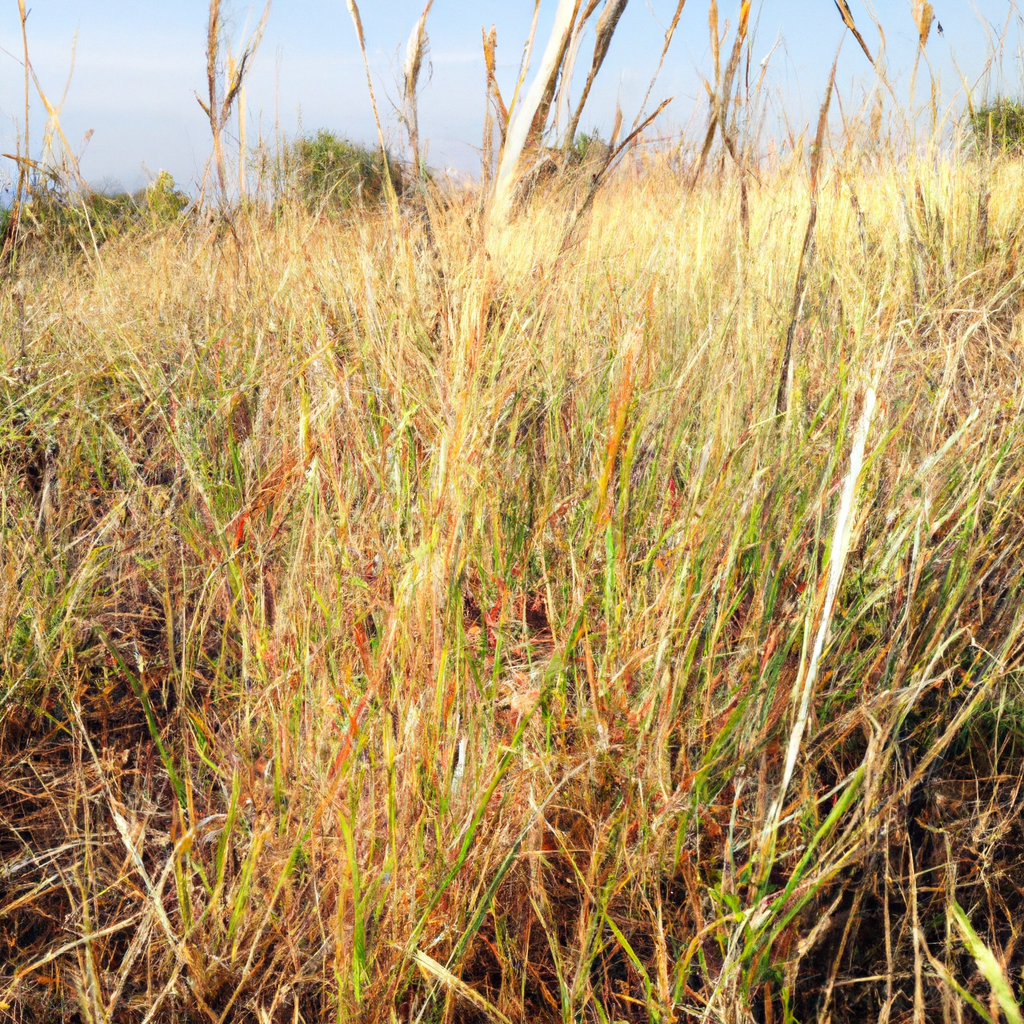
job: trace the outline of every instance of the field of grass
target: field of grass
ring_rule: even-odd
[[[727,169],[694,186],[665,160],[621,171],[568,240],[564,200],[553,190],[483,243],[476,196],[450,193],[396,216],[385,207],[320,219],[298,206],[137,231],[72,257],[28,251],[0,299],[0,1019],[16,1021],[719,1022],[1020,1020],[1024,863],[1020,792],[1024,776],[1024,369],[1021,346],[1024,173],[1015,159],[890,160],[850,154],[823,166],[804,297],[783,371],[811,193],[803,160],[777,161],[742,188]]]

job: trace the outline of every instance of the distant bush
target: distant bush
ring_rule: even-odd
[[[303,136],[292,143],[286,154],[286,172],[301,201],[310,209],[344,210],[355,204],[380,202],[385,196],[384,161],[380,152],[349,141],[325,129],[321,129],[315,135]],[[386,166],[396,189],[401,194],[402,184],[400,169],[389,154]]]
[[[140,192],[135,194],[136,203],[146,208],[152,220],[157,223],[165,223],[173,221],[182,216],[191,204],[190,197],[178,188],[172,176],[167,171],[161,171],[155,180]]]
[[[42,242],[55,248],[76,247],[80,244],[90,244],[94,238],[99,243],[122,229],[131,201],[129,196],[97,191],[81,192],[70,189],[57,173],[41,173],[30,182],[27,196],[21,208],[19,234],[22,239],[31,242]]]
[[[998,99],[993,103],[977,110],[970,119],[970,130],[975,146],[982,151],[994,151],[1018,154],[1024,152],[1024,104],[1009,99]]]
[[[138,227],[152,227],[172,222],[181,217],[191,203],[190,198],[179,189],[170,173],[163,171],[146,187],[133,193],[122,190],[100,188],[81,191],[70,189],[62,178],[55,174],[41,174],[30,184],[29,197],[23,208],[22,228],[29,236],[57,246],[102,243]]]

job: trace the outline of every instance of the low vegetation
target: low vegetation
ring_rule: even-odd
[[[31,179],[30,198],[22,206],[19,224],[22,241],[41,253],[79,254],[127,233],[149,230],[179,220],[194,204],[176,184],[170,174],[162,172],[147,186],[133,193],[118,189],[96,189],[82,186],[70,187],[67,178],[58,172],[37,172]]]
[[[338,221],[316,216],[320,199],[353,197],[343,143],[321,135],[300,145],[317,199],[233,213],[230,226],[177,216],[54,265],[27,250],[0,302],[0,1011],[15,1021],[945,1021],[1020,1019],[1024,752],[1024,390],[1020,254],[1024,173],[1009,155],[916,162],[853,149],[819,171],[815,245],[804,247],[810,192],[801,154],[737,171],[724,158],[699,179],[680,155],[626,165],[567,236],[565,198],[552,188],[483,243],[476,195],[428,193],[428,218],[380,204]]]
[[[349,141],[324,128],[313,134],[300,137],[289,145],[283,163],[284,193],[290,192],[311,212],[336,212],[346,210],[355,204],[360,207],[381,203],[386,195],[388,177],[397,194],[402,192],[402,173],[398,164],[388,155],[386,163],[380,152]]]
[[[1024,149],[1024,105],[1017,101],[1006,98],[1001,98],[972,112],[970,119],[970,128],[976,145],[981,152],[994,151],[1019,155]]]

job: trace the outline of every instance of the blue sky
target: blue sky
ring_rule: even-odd
[[[92,129],[81,160],[85,178],[136,187],[161,168],[186,185],[200,178],[209,150],[209,131],[194,94],[204,87],[206,4],[197,0],[30,0],[29,40],[33,66],[51,99],[60,98],[77,32],[76,62],[61,119],[66,133],[75,145]],[[325,126],[362,141],[375,138],[362,65],[344,0],[275,0],[264,40],[248,83],[250,140],[261,130],[268,136]],[[430,142],[429,161],[436,166],[471,171],[477,167],[484,103],[480,27],[497,25],[499,71],[510,92],[533,11],[533,0],[436,0],[428,24],[431,66],[421,92],[421,132]],[[831,0],[754,0],[756,62],[782,41],[772,55],[768,80],[797,127],[814,115],[843,27]],[[1020,19],[1007,0],[932,0],[945,35],[932,34],[927,52],[949,101],[962,91],[954,60],[972,83],[981,75],[992,42],[1010,16],[1010,29],[1002,64],[1003,90],[1020,93]],[[583,127],[608,128],[618,100],[629,122],[645,92],[675,0],[631,0],[583,119]],[[700,75],[710,68],[706,0],[689,0],[653,100],[674,96],[665,125],[682,125],[704,116]],[[363,0],[361,6],[378,98],[393,141],[401,141],[389,96],[395,99],[402,51],[422,6],[419,0]],[[0,144],[9,153],[23,102],[16,0],[1,0],[0,15]],[[874,0],[872,9],[885,30],[889,72],[906,84],[917,38],[908,0]],[[868,64],[852,39],[846,37],[838,77],[844,96],[854,100],[871,81]],[[224,0],[238,39],[259,11],[242,0]],[[873,49],[879,38],[863,0],[849,0],[855,17]],[[735,21],[739,0],[719,0],[720,18]],[[542,0],[540,37],[553,16],[557,0]],[[33,107],[33,136],[38,142],[45,121],[37,101]],[[0,173],[9,177],[12,165],[4,160]]]

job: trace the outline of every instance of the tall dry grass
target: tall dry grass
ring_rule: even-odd
[[[382,212],[322,221],[292,208],[235,218],[232,232],[185,225],[108,244],[73,261],[26,265],[24,306],[3,292],[0,424],[0,816],[0,1008],[15,1021],[671,1021],[1012,1020],[1020,987],[1022,898],[1024,426],[1019,249],[1024,180],[1019,162],[860,160],[855,156],[821,167],[815,241],[783,415],[775,406],[810,198],[801,161],[764,168],[745,188],[726,170],[689,188],[664,164],[614,178],[566,247],[562,201],[552,192],[482,247],[473,195],[431,200],[432,231]]]

